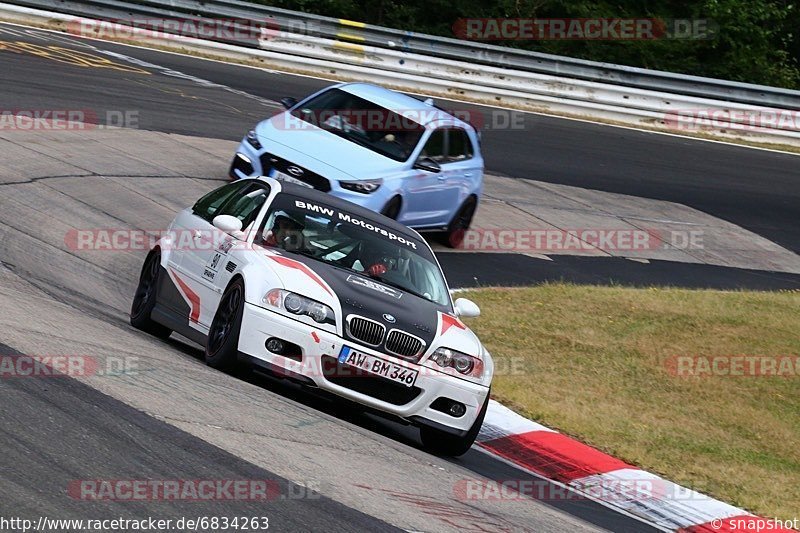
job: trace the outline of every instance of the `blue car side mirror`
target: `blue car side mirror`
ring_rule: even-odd
[[[415,169],[421,170],[433,173],[437,173],[441,172],[441,165],[432,159],[427,157],[423,157],[418,159],[414,164],[413,167]]]

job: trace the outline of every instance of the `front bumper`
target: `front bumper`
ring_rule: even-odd
[[[486,387],[384,354],[332,334],[246,302],[244,309],[238,351],[290,375],[301,376],[311,381],[321,389],[374,409],[402,418],[418,425],[429,425],[458,434],[465,432],[473,425],[490,389]],[[407,368],[418,370],[419,374],[413,387],[406,387],[369,374],[349,374],[343,378],[341,374],[331,371],[331,366],[338,363],[327,358],[336,359],[344,345],[368,353]],[[264,343],[273,336],[300,346],[303,360],[297,361],[268,351]],[[465,414],[457,417],[430,407],[439,397],[462,403],[466,408]]]
[[[326,175],[327,187],[321,190],[339,198],[349,201],[376,212],[380,212],[397,192],[393,190],[385,184],[372,193],[364,194],[342,188],[338,180]],[[271,169],[262,164],[262,156],[267,150],[257,150],[244,139],[240,144],[234,156],[229,172],[229,177],[233,180],[250,177],[269,176]],[[319,188],[316,184],[315,188]]]

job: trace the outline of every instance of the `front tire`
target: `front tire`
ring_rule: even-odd
[[[474,196],[470,196],[463,204],[451,221],[444,234],[444,244],[451,248],[457,248],[462,244],[466,232],[470,227],[477,205],[477,201]]]
[[[486,415],[490,398],[488,393],[486,399],[475,421],[467,433],[461,437],[427,426],[421,426],[420,431],[421,441],[426,450],[436,455],[449,456],[457,457],[467,452],[471,447],[477,437]]]
[[[161,255],[159,250],[154,250],[148,254],[141,271],[138,285],[132,303],[130,314],[130,324],[134,327],[160,338],[165,339],[169,337],[172,331],[167,327],[152,320],[151,314],[156,302],[156,298],[160,276],[160,262]]]
[[[240,278],[236,278],[228,287],[223,294],[208,333],[205,354],[206,363],[211,367],[222,370],[229,370],[235,367],[238,359],[238,347],[244,304],[244,281]]]

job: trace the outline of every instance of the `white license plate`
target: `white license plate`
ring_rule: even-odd
[[[404,367],[389,361],[384,360],[366,353],[355,350],[347,346],[343,346],[338,358],[340,364],[345,364],[359,368],[369,373],[383,377],[409,387],[413,386],[418,376],[418,371]]]
[[[277,170],[273,170],[271,176],[272,178],[292,183],[303,186],[309,188],[313,188],[313,186],[294,177],[284,173]]]

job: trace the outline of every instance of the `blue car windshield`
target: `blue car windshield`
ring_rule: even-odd
[[[286,193],[279,193],[271,204],[256,237],[256,243],[268,247],[278,248],[287,252],[306,256],[318,261],[353,272],[387,286],[386,291],[399,290],[423,298],[450,310],[451,303],[449,293],[440,269],[429,247],[414,234],[386,228],[379,220],[357,216],[338,208]]]
[[[393,160],[403,162],[408,160],[424,132],[424,126],[411,119],[411,113],[402,115],[335,87],[326,91],[291,111],[291,115],[305,122],[313,125]]]

